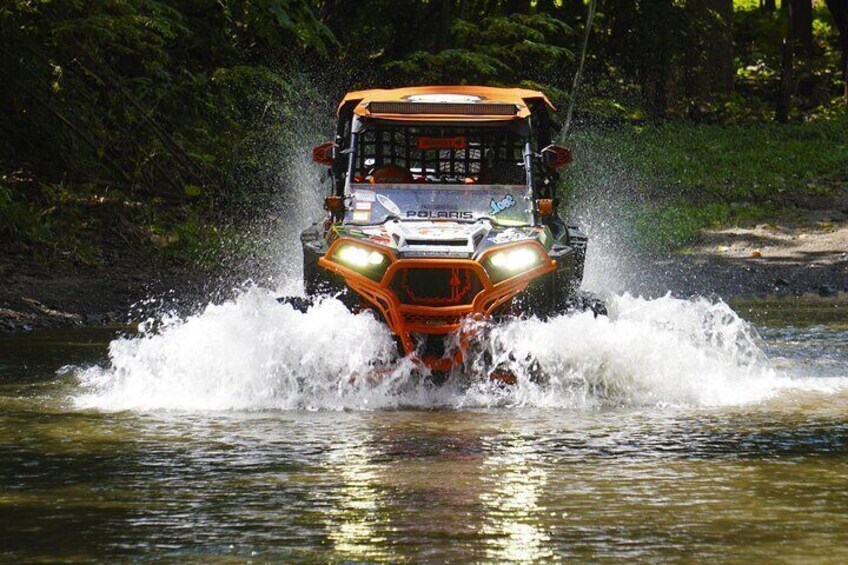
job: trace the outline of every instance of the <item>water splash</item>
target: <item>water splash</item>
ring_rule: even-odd
[[[573,145],[577,160],[566,172],[569,197],[565,215],[569,222],[577,225],[590,237],[583,286],[595,292],[608,293],[621,293],[638,287],[645,280],[647,263],[638,243],[640,236],[635,228],[640,196],[639,185],[643,182],[628,164],[626,147],[611,148],[601,133],[583,132],[561,142],[567,145]]]
[[[183,319],[167,320],[151,333],[143,325],[141,337],[116,339],[109,346],[110,367],[91,367],[78,373],[87,391],[74,399],[79,406],[112,409],[188,409],[344,408],[344,402],[334,403],[335,393],[350,393],[354,387],[347,386],[354,375],[372,371],[387,363],[395,347],[386,328],[369,314],[353,315],[337,300],[322,301],[306,315],[278,303],[270,292],[253,288],[235,299],[219,305],[210,305],[200,314]]]
[[[581,408],[633,406],[701,406],[736,405],[761,401],[787,390],[830,392],[845,387],[848,379],[790,378],[773,369],[763,354],[755,332],[723,302],[666,298],[650,300],[623,295],[610,300],[611,316],[595,318],[588,313],[561,316],[545,322],[535,319],[517,320],[493,327],[466,372],[442,386],[435,386],[415,372],[411,359],[393,360],[394,342],[386,327],[369,313],[351,314],[336,300],[326,299],[303,314],[277,302],[269,291],[253,289],[222,305],[210,305],[199,315],[171,321],[138,337],[117,339],[109,346],[110,365],[75,370],[83,388],[73,399],[78,407],[112,410],[221,410],[264,409],[353,410],[410,407],[438,407],[459,408],[502,406]],[[506,365],[520,378],[517,386],[503,387],[483,377],[492,367]]]

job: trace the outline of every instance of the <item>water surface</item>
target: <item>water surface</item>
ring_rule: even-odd
[[[549,562],[561,560],[604,562],[754,561],[845,562],[848,558],[848,333],[842,316],[798,315],[809,306],[798,302],[736,304],[737,310],[757,323],[757,333],[722,307],[673,301],[621,301],[612,323],[576,319],[511,326],[491,338],[534,353],[557,377],[545,386],[522,383],[515,392],[472,385],[437,390],[404,381],[404,369],[394,369],[392,385],[350,385],[349,374],[382,360],[383,331],[366,319],[340,319],[333,306],[303,318],[284,310],[261,314],[261,297],[213,311],[154,335],[109,343],[115,330],[68,330],[0,337],[0,556],[5,561],[343,562]],[[346,351],[333,350],[319,340],[325,315],[347,325],[347,334],[333,337]],[[302,337],[277,338],[276,324],[295,322]]]

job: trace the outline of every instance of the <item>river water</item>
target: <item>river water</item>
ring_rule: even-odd
[[[610,319],[577,314],[548,321],[518,321],[491,331],[488,357],[512,364],[520,384],[505,388],[466,378],[439,388],[420,383],[407,363],[392,363],[390,336],[368,315],[350,315],[330,300],[303,314],[277,304],[269,293],[256,290],[187,319],[162,319],[120,339],[114,329],[77,329],[0,337],[0,560],[8,562],[169,561],[184,563],[279,562],[516,562],[591,561],[848,562],[848,303],[816,300],[750,301],[730,306],[709,300],[612,298]],[[530,360],[547,378],[531,382]]]

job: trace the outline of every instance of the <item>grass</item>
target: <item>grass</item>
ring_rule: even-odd
[[[643,176],[673,185],[696,187],[715,197],[735,201],[770,199],[788,191],[828,191],[833,188],[819,183],[837,172],[848,171],[848,119],[792,126],[765,124],[753,126],[701,126],[671,125],[628,131],[617,135],[618,141],[632,147],[632,163]]]
[[[630,127],[609,132],[579,132],[570,140],[577,156],[574,168],[566,178],[567,189],[573,194],[592,190],[592,186],[608,182],[609,175],[620,179],[615,196],[635,208],[635,227],[642,245],[649,250],[671,250],[690,244],[703,229],[771,218],[811,197],[836,195],[848,181],[848,118],[797,125],[762,124],[733,126],[674,124],[645,127]]]
[[[102,266],[117,254],[124,255],[128,252],[142,262],[162,260],[184,264],[206,265],[215,261],[217,252],[225,246],[224,240],[231,237],[228,229],[214,225],[198,205],[165,203],[152,198],[139,199],[116,190],[88,184],[47,183],[30,179],[23,183],[10,182],[7,177],[0,177],[0,242],[10,249],[30,252],[40,262],[46,265],[65,263],[88,266]]]

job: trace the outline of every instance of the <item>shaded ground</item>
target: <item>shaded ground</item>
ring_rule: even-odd
[[[170,282],[176,278],[176,272],[161,272],[148,266],[132,265],[120,262],[101,267],[63,266],[47,266],[34,260],[29,253],[2,253],[0,260],[0,331],[25,331],[30,329],[68,325],[92,325],[127,322],[131,305],[150,296],[160,295],[168,291]]]

